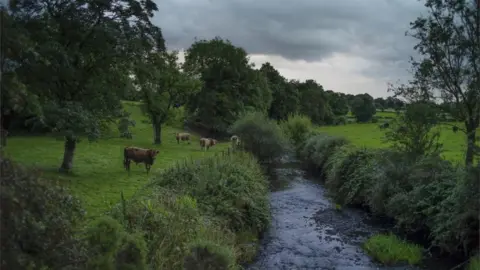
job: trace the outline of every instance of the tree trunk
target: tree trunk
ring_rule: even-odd
[[[470,121],[466,123],[467,139],[467,149],[465,159],[465,163],[467,167],[473,165],[474,155],[475,155],[476,137],[476,125],[475,125],[473,120]]]
[[[63,161],[60,168],[59,169],[60,172],[70,172],[73,167],[73,160],[77,141],[74,139],[70,138],[66,138],[64,146],[64,154]]]
[[[153,124],[154,136],[154,144],[160,145],[161,143],[161,124]]]

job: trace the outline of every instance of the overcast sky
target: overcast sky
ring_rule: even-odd
[[[263,62],[269,62],[284,76],[289,79],[314,79],[326,89],[352,94],[367,93],[375,97],[388,96],[386,83],[408,79],[409,56],[413,55],[414,40],[404,35],[411,22],[422,13],[422,3],[415,0],[235,0],[156,0],[159,10],[153,21],[161,27],[169,49],[183,50],[189,47],[196,37],[200,39],[208,39],[218,36],[229,40],[235,45],[243,47],[250,55],[251,60],[259,67]]]

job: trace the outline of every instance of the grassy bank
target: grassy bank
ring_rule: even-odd
[[[341,205],[360,205],[368,208],[376,215],[389,217],[394,219],[398,228],[409,234],[424,232],[433,245],[448,253],[470,253],[478,248],[478,213],[480,209],[478,198],[479,169],[468,170],[439,157],[424,157],[414,161],[399,153],[385,149],[359,147],[343,137],[322,133],[313,133],[301,144],[299,153],[301,157],[311,169],[320,172],[331,197]],[[378,246],[370,245],[370,253],[378,258],[383,258],[391,264],[396,264],[395,258],[401,259],[404,254],[386,254],[385,247],[383,239]],[[398,248],[389,247],[388,252],[405,249],[395,244],[400,241],[387,241]]]
[[[104,139],[91,143],[85,140],[78,144],[74,161],[74,168],[73,175],[58,175],[56,171],[60,165],[63,155],[63,141],[48,137],[32,136],[10,137],[6,149],[6,154],[22,164],[35,166],[42,169],[50,177],[69,187],[74,193],[80,197],[85,206],[89,217],[95,217],[100,215],[106,210],[119,201],[121,191],[128,198],[148,181],[144,166],[141,164],[132,166],[132,171],[129,177],[123,166],[123,148],[130,145],[134,146],[159,149],[160,153],[152,169],[152,174],[173,165],[176,161],[190,158],[197,159],[212,155],[226,149],[230,145],[226,143],[220,143],[206,152],[201,151],[198,142],[198,137],[194,135],[191,145],[183,143],[177,144],[173,134],[178,129],[167,126],[163,128],[163,145],[157,146],[152,144],[153,138],[151,125],[143,122],[146,118],[142,114],[139,107],[134,103],[125,103],[126,110],[130,112],[132,119],[136,121],[136,126],[131,128],[133,139],[115,138]],[[117,135],[116,130],[112,129],[112,134]]]

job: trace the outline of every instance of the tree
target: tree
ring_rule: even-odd
[[[35,121],[46,127],[65,136],[64,157],[59,171],[70,171],[73,166],[73,160],[76,146],[82,136],[86,136],[91,140],[98,138],[102,128],[122,115],[123,109],[120,102],[132,63],[132,59],[155,47],[159,48],[164,47],[160,29],[151,24],[150,19],[157,8],[154,2],[149,0],[139,2],[131,0],[93,1],[65,1],[43,0],[35,1],[18,0],[10,2],[10,16],[17,31],[21,33],[22,41],[10,60],[14,67],[15,76],[25,87],[29,93],[36,98],[41,109]]]
[[[282,76],[280,74],[271,64],[267,62],[261,66],[260,70],[267,80],[270,88],[272,92],[272,100],[271,105],[268,111],[268,114],[271,119],[280,120],[286,120],[288,117],[288,115],[297,112],[299,105],[299,94],[297,89],[292,85],[288,83],[286,79]]]
[[[187,102],[185,106],[189,115],[193,117],[199,125],[212,132],[220,132],[225,133],[230,125],[237,120],[239,116],[248,111],[258,110],[266,112],[270,106],[272,99],[272,95],[265,77],[260,71],[254,70],[248,59],[246,51],[242,48],[234,46],[227,40],[217,37],[211,40],[198,40],[186,51],[184,69],[189,72],[199,73],[203,84],[202,89]]]
[[[436,130],[434,128],[437,122],[437,110],[431,103],[423,102],[416,102],[408,106],[404,114],[401,115],[391,123],[388,130],[385,135],[387,141],[392,143],[392,147],[397,150],[408,155],[410,158],[414,159],[426,155],[440,154],[441,146],[439,142],[440,133]]]
[[[154,133],[154,144],[161,144],[161,134],[162,126],[169,118],[175,105],[185,103],[188,99],[199,91],[201,87],[201,82],[196,78],[195,74],[188,73],[181,70],[181,66],[178,62],[178,52],[174,51],[172,52],[159,52],[151,53],[146,63],[137,67],[136,77],[136,81],[141,93],[143,100],[142,112],[148,117],[152,124]]]
[[[409,83],[390,88],[397,95],[402,96],[410,100],[422,100],[441,101],[452,106],[440,106],[444,112],[448,113],[458,121],[463,122],[465,128],[461,129],[466,134],[467,146],[465,157],[465,163],[468,167],[473,164],[476,141],[476,130],[479,126],[480,118],[480,6],[478,1],[466,0],[427,0],[424,5],[428,10],[428,15],[417,18],[411,25],[411,30],[407,34],[416,39],[418,43],[414,48],[421,54],[421,60],[412,59],[412,66],[414,77]]]
[[[313,123],[318,124],[324,124],[329,120],[333,120],[333,114],[327,100],[327,98],[322,86],[318,84],[313,80],[307,80],[304,82],[292,82],[297,88],[300,94],[300,113],[310,117]]]
[[[367,122],[371,120],[373,116],[376,112],[376,109],[374,105],[373,98],[368,94],[358,94],[360,95],[356,95],[351,105],[351,109],[352,113],[356,118],[358,122]]]
[[[345,94],[341,93],[334,92],[330,90],[329,90],[327,91],[326,91],[328,103],[331,109],[333,114],[336,116],[343,116],[347,114],[349,110],[348,103],[348,101]]]
[[[385,110],[386,106],[386,100],[382,98],[376,98],[374,101],[374,103],[377,109],[383,110],[381,111],[383,112]]]

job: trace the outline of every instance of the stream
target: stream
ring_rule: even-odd
[[[275,169],[276,178],[272,179],[270,200],[272,215],[272,222],[269,230],[265,233],[259,253],[255,261],[245,269],[251,270],[284,269],[292,270],[299,269],[334,270],[367,270],[380,269],[384,270],[421,269],[416,267],[402,266],[387,267],[376,264],[361,248],[361,244],[370,236],[376,233],[386,231],[386,229],[373,225],[368,216],[364,211],[356,209],[343,209],[338,211],[325,194],[325,190],[322,186],[308,178],[305,172],[301,170],[298,161],[288,158],[282,165]],[[443,268],[437,265],[435,269],[440,270]]]

